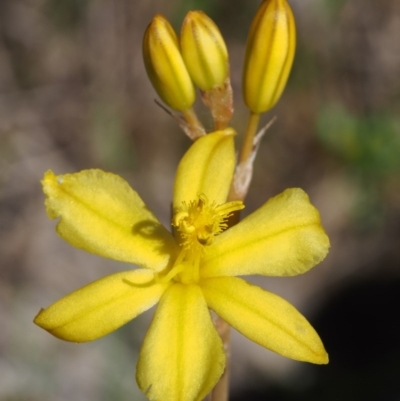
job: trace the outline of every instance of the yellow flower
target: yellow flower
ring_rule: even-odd
[[[43,180],[47,211],[50,218],[59,218],[57,233],[72,245],[102,256],[139,265],[140,269],[119,272],[94,282],[70,294],[40,312],[34,322],[60,339],[76,342],[90,341],[110,333],[157,303],[157,308],[141,349],[137,367],[137,382],[150,400],[175,401],[201,400],[216,384],[225,368],[225,356],[222,342],[212,322],[209,307],[245,336],[266,348],[293,359],[320,364],[328,363],[328,356],[317,333],[300,313],[282,298],[234,276],[253,274],[288,276],[304,273],[325,258],[329,247],[329,241],[321,225],[318,211],[311,205],[307,196],[301,189],[289,189],[270,200],[235,226],[226,230],[226,219],[231,213],[244,207],[241,201],[226,202],[235,162],[232,128],[212,133],[197,140],[185,154],[178,167],[174,191],[172,223],[174,227],[175,237],[167,231],[145,205],[136,192],[119,176],[98,170],[92,170],[57,176],[47,171]]]

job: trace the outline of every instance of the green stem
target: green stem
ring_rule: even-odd
[[[247,161],[251,154],[253,150],[253,146],[254,138],[256,134],[258,127],[261,115],[251,112],[248,121],[246,129],[245,137],[243,142],[241,151],[239,159],[239,163],[243,163]]]

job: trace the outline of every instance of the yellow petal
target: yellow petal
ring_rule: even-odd
[[[215,278],[205,279],[200,283],[208,306],[213,310],[233,327],[245,336],[264,347],[289,358],[319,364],[328,364],[328,356],[318,335],[306,319],[288,302],[276,295],[268,292],[241,279],[232,277]]]
[[[141,349],[137,369],[137,382],[150,401],[192,401],[201,400],[213,387],[219,379],[225,367],[225,356],[222,342],[216,331],[211,319],[210,314],[200,289],[197,285],[185,285],[177,283],[171,286],[161,299]]]
[[[154,275],[150,270],[141,269],[122,272],[105,277],[90,284],[74,292],[59,300],[47,308],[41,310],[33,322],[57,337],[67,341],[78,342],[90,341],[103,336],[115,330],[154,305],[159,299],[169,284],[154,282]]]
[[[174,208],[180,208],[183,202],[189,202],[197,199],[198,195],[203,194],[208,198],[210,202],[214,201],[218,204],[225,203],[229,190],[235,166],[235,154],[233,137],[235,133],[234,129],[229,128],[224,130],[214,132],[200,138],[191,146],[181,160],[178,167],[175,181],[174,196]]]
[[[204,277],[231,276],[253,274],[260,274],[270,276],[290,276],[304,273],[324,259],[328,252],[329,246],[329,240],[321,224],[318,210],[310,203],[307,195],[303,190],[295,188],[286,190],[282,193],[272,198],[261,207],[243,220],[237,225],[229,229],[217,237],[212,245],[207,248],[200,274]]]
[[[135,191],[119,176],[99,170],[87,170],[74,174],[69,174],[56,176],[52,171],[46,172],[42,184],[47,198],[45,203],[49,217],[53,219],[61,217],[57,227],[58,234],[72,245],[92,253],[117,260],[136,264],[159,271],[167,266],[172,256],[176,256],[178,250],[175,241],[172,236],[149,210]]]

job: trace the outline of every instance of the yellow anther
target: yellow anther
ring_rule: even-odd
[[[180,227],[179,226],[182,220],[188,217],[190,215],[186,212],[182,211],[181,212],[177,212],[173,217],[173,221],[172,225],[176,227]]]
[[[180,227],[185,233],[189,234],[193,233],[196,229],[194,225],[189,224],[187,221],[183,220],[181,223]]]

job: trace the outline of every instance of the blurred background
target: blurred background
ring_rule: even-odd
[[[232,82],[235,95],[235,114],[232,124],[239,133],[240,144],[248,113],[241,98],[241,74],[246,36],[258,1],[198,0],[0,0],[0,401],[68,401],[144,400],[133,379],[139,348],[153,313],[144,314],[113,334],[94,342],[79,345],[62,342],[31,323],[40,308],[95,279],[128,267],[123,264],[88,254],[67,245],[55,234],[55,224],[46,217],[40,183],[43,173],[50,168],[59,174],[95,167],[121,174],[137,191],[162,222],[168,226],[174,171],[190,142],[179,129],[174,120],[155,104],[156,95],[149,83],[141,58],[141,36],[154,13],[162,13],[170,19],[177,31],[188,9],[203,9],[217,22],[225,38],[230,52]],[[305,400],[400,401],[400,248],[400,1],[394,0],[290,0],[297,22],[298,44],[293,71],[287,88],[278,105],[262,119],[265,124],[275,115],[278,119],[264,139],[256,161],[254,180],[245,205],[247,214],[287,187],[303,187],[319,209],[332,245],[328,259],[305,275],[292,278],[255,277],[251,280],[289,300],[311,321],[323,340],[331,359],[328,366],[314,366],[275,356],[233,331],[231,400]],[[199,104],[199,116],[209,128],[212,124],[207,110]]]

